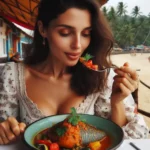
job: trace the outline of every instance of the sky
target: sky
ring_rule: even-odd
[[[107,6],[105,7],[109,9],[112,5],[115,9],[116,8],[119,2],[123,2],[125,5],[126,3],[128,14],[131,14],[133,8],[136,6],[140,7],[140,11],[142,14],[140,15],[145,15],[147,16],[150,12],[150,0],[110,0],[103,6]]]

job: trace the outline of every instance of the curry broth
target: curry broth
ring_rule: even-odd
[[[37,146],[36,141],[39,140],[49,140],[48,135],[48,130],[51,128],[48,128],[40,132],[34,137],[33,142],[34,145]],[[108,136],[104,137],[101,141],[100,139],[101,148],[97,149],[98,150],[104,150],[108,149],[111,145],[112,141],[110,136],[106,135]],[[59,148],[62,149],[63,150],[63,148]],[[88,147],[87,145],[86,147]]]

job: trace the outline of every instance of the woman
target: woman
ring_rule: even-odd
[[[71,107],[75,107],[78,113],[82,113],[93,114],[108,118],[124,128],[126,137],[139,138],[147,138],[148,130],[143,120],[139,120],[139,116],[133,113],[135,106],[134,101],[130,94],[138,87],[138,77],[135,71],[130,68],[128,64],[126,64],[119,69],[114,70],[118,74],[114,77],[113,71],[101,73],[94,72],[86,68],[79,62],[79,58],[87,53],[88,53],[94,56],[93,62],[101,67],[107,67],[111,66],[111,62],[109,58],[113,44],[113,40],[112,35],[104,18],[99,9],[99,5],[93,0],[43,0],[40,2],[34,35],[33,44],[30,52],[25,59],[24,64],[18,64],[10,63],[5,66],[1,75],[1,85],[0,116],[3,121],[0,125],[0,144],[8,144],[23,132],[24,132],[26,125],[27,125],[43,117],[58,114],[69,113]]]

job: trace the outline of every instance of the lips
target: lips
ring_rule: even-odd
[[[65,53],[67,57],[71,60],[75,60],[79,59],[81,53]]]

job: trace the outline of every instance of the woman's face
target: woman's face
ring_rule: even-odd
[[[71,8],[66,11],[66,12],[62,14],[56,19],[51,22],[47,30],[46,31],[46,37],[48,41],[50,49],[50,54],[53,60],[62,64],[66,66],[72,66],[76,65],[80,57],[86,48],[89,46],[91,38],[91,16],[88,10],[83,10],[75,8]]]

